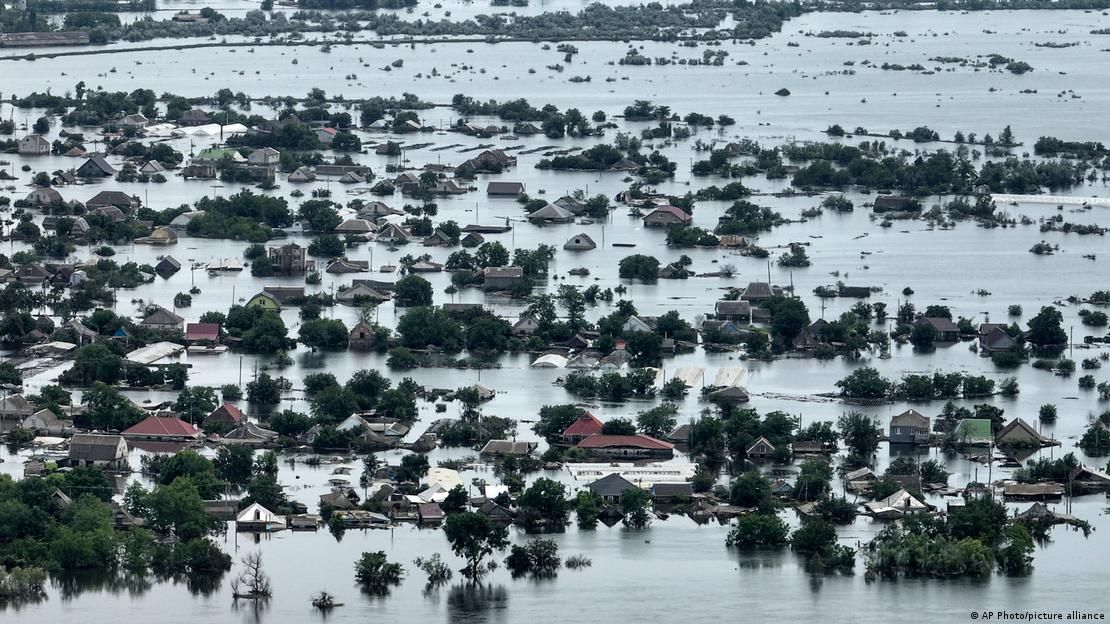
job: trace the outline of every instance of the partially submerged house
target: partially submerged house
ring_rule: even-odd
[[[910,409],[893,417],[889,426],[889,441],[893,444],[928,444],[930,437],[930,419],[913,409]]]
[[[561,437],[562,443],[569,446],[574,446],[589,436],[601,434],[603,429],[603,423],[593,415],[588,412],[586,414],[575,421],[564,430]]]
[[[959,340],[959,331],[958,327],[951,319],[942,317],[921,317],[914,322],[914,326],[930,326],[935,332],[935,342],[955,342]]]
[[[287,528],[285,517],[279,516],[258,503],[252,503],[238,514],[236,518],[236,531],[270,532]]]
[[[994,435],[995,444],[1000,447],[1015,446],[1039,448],[1054,443],[1050,439],[1042,435],[1033,427],[1018,416],[1008,423]]]
[[[615,504],[619,504],[621,498],[626,491],[634,491],[640,489],[636,485],[626,479],[618,473],[611,473],[590,483],[586,486],[588,490],[597,495],[606,503]]]
[[[745,449],[746,456],[750,458],[767,458],[773,456],[777,449],[766,437],[761,436]]]
[[[520,455],[529,455],[537,448],[538,444],[533,442],[499,439],[487,442],[480,451],[480,455],[497,456]]]
[[[584,233],[581,233],[572,237],[564,244],[563,249],[565,250],[578,251],[594,250],[597,246],[593,239],[588,235]]]
[[[233,428],[245,421],[246,417],[235,405],[225,401],[223,404],[216,408],[204,418],[203,423],[206,428],[212,429],[222,427],[229,427]]]
[[[668,459],[672,457],[674,445],[643,434],[625,435],[615,435],[597,434],[585,438],[575,446],[592,456],[610,459]]]
[[[879,518],[894,519],[930,511],[929,506],[916,498],[903,488],[893,494],[881,500],[866,503],[865,507],[871,515]]]
[[[86,433],[78,433],[69,440],[68,461],[71,466],[100,467],[114,470],[122,468],[127,464],[128,445],[125,439],[119,435],[106,435]]]
[[[692,220],[692,216],[678,207],[666,205],[667,206],[659,206],[644,217],[643,222],[645,227],[663,227],[682,226],[690,224]]]
[[[125,430],[121,434],[125,439],[132,440],[176,442],[194,442],[202,440],[204,436],[203,431],[193,425],[175,417],[159,416],[151,416]]]

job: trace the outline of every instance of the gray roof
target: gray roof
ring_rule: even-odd
[[[902,413],[893,417],[890,424],[892,426],[921,428],[928,430],[929,426],[929,418],[912,409],[910,409]]]
[[[750,314],[751,308],[749,301],[735,300],[720,300],[715,303],[715,314],[720,315],[746,315]]]
[[[519,194],[523,192],[524,188],[523,183],[517,182],[489,182],[487,189],[487,194]]]
[[[481,454],[506,455],[526,455],[531,453],[538,444],[532,442],[505,440],[490,440],[480,451]]]
[[[499,279],[518,279],[523,277],[523,269],[520,267],[513,267],[488,267],[483,270],[483,276],[487,279],[492,278]]]
[[[129,207],[136,201],[133,197],[121,191],[100,191],[86,202],[86,207],[114,206],[119,207]]]
[[[750,282],[744,292],[741,298],[748,300],[758,298],[769,298],[773,296],[773,292],[769,284],[764,282]]]
[[[144,318],[142,322],[143,325],[159,325],[180,324],[185,320],[182,317],[164,308],[160,307]]]
[[[122,454],[117,456],[117,449],[122,438],[117,435],[77,434],[70,440],[69,459],[80,461],[112,461],[123,458]]]
[[[636,489],[636,485],[629,481],[619,474],[615,473],[611,473],[587,485],[589,490],[603,497],[620,497],[625,491]]]

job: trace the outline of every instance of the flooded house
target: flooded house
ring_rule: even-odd
[[[564,430],[561,436],[561,443],[568,446],[575,446],[587,437],[595,435],[601,434],[603,430],[603,423],[589,412],[575,421]]]
[[[563,250],[576,251],[586,251],[595,249],[597,245],[589,235],[584,233],[581,233],[570,238],[563,246]]]
[[[668,459],[672,457],[674,445],[643,434],[625,435],[618,435],[596,434],[585,438],[574,447],[586,452],[589,456],[608,459]]]
[[[507,290],[512,288],[514,284],[525,277],[522,267],[510,267],[487,267],[482,270],[483,282],[483,289],[488,290]]]
[[[751,321],[751,302],[742,300],[718,300],[714,306],[714,316],[719,320],[742,322],[746,323]]]
[[[665,205],[667,206],[660,206],[644,216],[643,221],[645,227],[668,227],[689,225],[692,221],[692,216],[676,206]]]
[[[203,431],[191,424],[176,417],[164,416],[151,416],[124,430],[120,433],[125,439],[137,441],[184,442],[197,442],[204,439]]]
[[[951,319],[942,317],[923,317],[918,319],[914,322],[914,326],[920,326],[925,325],[933,328],[935,332],[935,341],[943,343],[951,342],[955,342],[959,340],[959,331],[958,327]]]
[[[119,435],[106,435],[86,433],[78,433],[70,439],[67,458],[70,466],[99,467],[114,470],[124,468],[127,462],[128,445],[125,439]]]
[[[773,456],[777,450],[775,446],[765,437],[761,436],[745,449],[745,455],[750,458],[768,458]]]
[[[586,487],[589,491],[599,496],[605,503],[614,504],[619,504],[621,498],[626,491],[634,491],[639,489],[638,486],[626,479],[618,473],[611,473],[588,484]]]
[[[492,456],[529,455],[537,448],[538,444],[534,442],[499,439],[495,439],[486,443],[480,451],[480,455]]]
[[[525,188],[524,184],[520,182],[496,181],[490,181],[487,186],[487,195],[497,197],[518,197],[525,192]]]
[[[60,419],[53,411],[48,408],[43,408],[26,417],[21,423],[21,428],[34,432],[38,435],[55,436],[62,436],[73,430],[72,422]]]
[[[316,263],[307,257],[307,249],[295,243],[291,243],[281,246],[268,248],[268,256],[270,260],[273,273],[277,275],[291,276],[314,272]]]
[[[83,164],[78,167],[75,172],[76,176],[80,178],[100,178],[113,176],[118,172],[100,155],[94,155],[86,160]]]
[[[239,425],[220,437],[220,443],[226,445],[243,445],[255,447],[268,447],[277,445],[279,434],[248,421],[244,420]]]
[[[184,328],[184,318],[165,308],[160,306],[154,306],[154,309],[145,316],[140,324],[145,327],[153,329],[182,332]]]
[[[912,408],[893,417],[889,425],[889,441],[893,444],[910,444],[919,445],[928,444],[930,439],[930,419]]]
[[[209,429],[228,428],[233,428],[244,422],[246,418],[242,411],[234,405],[226,401],[213,410],[203,419],[203,426]]]
[[[236,517],[236,531],[255,532],[268,532],[287,529],[286,519],[269,510],[258,503],[253,503],[241,511]]]
[[[31,403],[21,394],[13,394],[4,398],[0,403],[0,420],[6,421],[21,422],[25,419],[33,414],[35,410]]]
[[[48,155],[51,151],[51,143],[41,135],[36,134],[32,134],[26,136],[19,140],[17,151],[19,155]]]
[[[995,434],[994,438],[996,446],[1003,447],[1008,446],[1031,447],[1037,448],[1054,444],[1052,440],[1044,436],[1022,418],[1018,417],[1013,419]]]

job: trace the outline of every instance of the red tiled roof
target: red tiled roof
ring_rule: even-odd
[[[692,217],[687,213],[681,209],[675,206],[665,205],[657,208],[648,215],[646,216],[651,216],[651,214],[660,213],[668,213],[683,221],[689,221]]]
[[[223,405],[217,408],[210,413],[207,418],[212,418],[216,416],[218,420],[225,420],[217,417],[226,414],[227,416],[227,420],[237,423],[244,421],[244,414],[233,404],[225,402]]]
[[[631,435],[613,435],[597,434],[584,438],[576,447],[586,449],[617,447],[623,446],[654,450],[666,450],[673,449],[673,445],[649,436],[641,434]]]
[[[581,436],[587,436],[601,433],[604,424],[591,414],[587,413],[586,415],[578,419],[564,430],[563,435],[568,436],[576,435]]]
[[[186,340],[218,340],[220,329],[220,323],[188,323],[186,329]]]
[[[131,434],[153,436],[194,436],[202,430],[178,418],[151,416],[122,432],[123,435]]]

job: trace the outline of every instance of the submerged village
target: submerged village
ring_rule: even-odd
[[[784,38],[782,55],[810,44],[853,57],[919,33],[790,30],[790,20],[820,19],[829,6],[714,3],[605,9],[628,21],[629,44],[599,5],[553,17],[523,3],[495,46],[469,3],[436,22],[404,18],[403,8],[300,2],[307,14],[281,27],[272,3],[234,18],[235,7],[178,8],[152,20],[153,6],[84,7],[71,1],[3,7],[0,71],[14,74],[0,105],[0,615],[10,622],[78,615],[197,613],[201,620],[299,621],[332,615],[487,621],[541,616],[572,599],[596,604],[607,620],[634,606],[611,597],[625,581],[656,595],[694,579],[821,611],[883,604],[895,594],[939,593],[938,622],[978,609],[1057,610],[1079,620],[1104,618],[1096,603],[1064,591],[1095,592],[1110,486],[1110,293],[1104,265],[1109,152],[1098,129],[999,114],[988,128],[927,109],[880,128],[868,122],[867,96],[825,111],[804,99],[823,89],[773,73],[754,110],[721,99],[623,89],[621,72],[748,71],[742,48]],[[1074,42],[1038,42],[1027,57],[988,54],[842,65],[888,75],[921,74],[1036,96],[1099,31],[1085,27]],[[335,40],[264,47],[263,35],[329,36],[336,9],[381,35],[480,37],[454,43],[433,74],[407,68],[418,48]],[[198,61],[176,80],[143,68],[166,42],[191,40],[214,61],[209,75]],[[466,89],[479,72],[460,52],[488,46],[481,59],[504,68],[499,90]],[[601,65],[570,32],[594,22],[613,59]],[[279,65],[297,77],[251,91],[246,67]],[[508,44],[552,64],[509,77]],[[884,13],[846,16],[888,28],[913,11],[891,2]],[[538,71],[551,89],[551,102],[513,93]],[[800,99],[807,131],[772,130]],[[371,71],[394,80],[415,71],[412,88],[373,88]],[[597,81],[596,105],[557,92]],[[532,41],[528,29],[548,16],[557,37]],[[1063,20],[1094,20],[1102,6],[1073,6]],[[1045,107],[1083,106],[1061,90]],[[247,62],[220,77],[215,58]],[[699,614],[696,594],[675,605]]]

